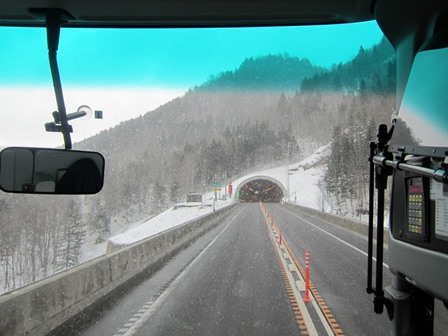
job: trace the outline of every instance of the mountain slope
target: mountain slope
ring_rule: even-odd
[[[269,55],[246,59],[236,70],[224,72],[212,77],[205,83],[198,88],[204,90],[255,90],[270,91],[274,90],[284,92],[299,90],[302,79],[313,76],[325,70],[323,68],[312,65],[308,59],[302,59],[285,54],[281,55]]]
[[[344,64],[340,63],[329,70],[321,72],[312,76],[309,76],[303,80],[301,89],[305,91],[324,90],[329,90],[350,92],[359,91],[365,91],[377,93],[392,93],[395,89],[395,75],[396,69],[394,49],[384,37],[379,43],[368,50],[361,47],[358,53],[354,59]]]
[[[301,158],[299,153],[308,154],[330,141],[333,127],[356,120],[362,124],[387,122],[395,103],[393,94],[387,87],[394,79],[386,65],[390,64],[393,69],[394,59],[391,48],[384,39],[370,50],[362,49],[352,61],[334,66],[331,70],[315,67],[307,60],[285,55],[269,55],[245,60],[238,69],[219,74],[180,97],[147,114],[116,126],[76,145],[78,148],[93,149],[104,153],[107,161],[106,190],[102,195],[112,212],[119,212],[133,204],[148,212],[157,211],[154,202],[160,202],[162,207],[193,190],[209,190],[211,179],[235,178],[248,169],[265,167],[277,162]],[[157,180],[162,184],[163,199],[159,200],[152,192]],[[379,85],[379,89],[374,89],[374,83],[387,83]],[[339,81],[341,85],[337,87],[331,84]]]

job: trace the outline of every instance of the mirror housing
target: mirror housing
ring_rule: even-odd
[[[14,147],[4,148],[0,153],[0,189],[6,192],[19,193],[44,194],[61,194],[70,195],[93,194],[97,193],[102,189],[104,181],[104,173],[105,161],[103,156],[96,152],[57,149]]]

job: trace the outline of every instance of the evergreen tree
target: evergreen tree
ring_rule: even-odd
[[[100,202],[96,212],[94,220],[95,222],[95,231],[101,234],[105,234],[109,235],[111,233],[110,228],[110,214],[107,212],[105,204],[102,202]]]
[[[151,204],[151,209],[153,213],[158,214],[160,213],[167,208],[167,204],[166,200],[167,200],[166,190],[165,186],[164,186],[157,181],[156,181],[153,186],[153,187],[150,200]]]
[[[172,203],[176,203],[179,201],[180,191],[180,184],[176,181],[175,180],[172,186],[171,185],[170,194],[170,200]]]
[[[81,248],[86,236],[86,228],[82,220],[79,205],[74,200],[70,200],[66,209],[67,213],[66,216],[66,220],[61,227],[62,228],[58,236],[56,263],[56,270],[58,271],[70,268],[78,264],[78,260],[81,252]]]

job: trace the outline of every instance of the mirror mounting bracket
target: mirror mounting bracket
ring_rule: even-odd
[[[65,149],[72,149],[72,143],[70,135],[72,131],[72,127],[68,124],[68,120],[64,100],[61,81],[59,71],[57,60],[57,53],[59,42],[60,30],[63,20],[67,20],[67,14],[64,10],[50,9],[42,9],[37,14],[45,17],[47,33],[47,38],[49,61],[53,83],[58,109],[57,113],[60,119],[60,125],[53,123],[47,123],[45,126],[47,131],[60,132],[63,134]]]

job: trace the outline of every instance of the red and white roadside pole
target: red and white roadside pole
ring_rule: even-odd
[[[304,302],[310,302],[311,300],[309,294],[309,274],[310,270],[309,269],[309,250],[306,250],[305,253],[305,295]]]

